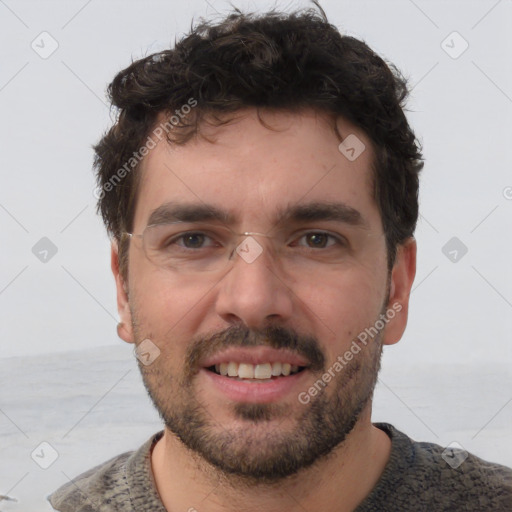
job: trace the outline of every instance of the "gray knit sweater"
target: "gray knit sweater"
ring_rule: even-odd
[[[422,512],[456,511],[473,512],[489,511],[496,512],[512,512],[512,469],[485,461],[471,454],[459,465],[450,462],[450,453],[442,456],[444,448],[436,444],[414,441],[388,423],[375,423],[375,426],[387,433],[392,442],[390,458],[377,484],[355,512]],[[123,454],[79,476],[53,493],[48,500],[58,512],[167,512],[159,498],[151,470],[150,455],[152,447],[162,435],[160,431],[136,451]],[[451,456],[458,457],[456,451]]]

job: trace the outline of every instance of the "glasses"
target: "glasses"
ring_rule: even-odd
[[[300,272],[313,267],[317,270],[322,267],[342,264],[350,254],[351,248],[346,238],[340,233],[325,230],[307,229],[279,230],[275,235],[253,232],[237,233],[223,225],[218,224],[190,223],[179,221],[171,223],[148,225],[141,234],[124,233],[124,235],[141,240],[144,253],[150,262],[161,268],[176,272],[192,273],[221,271],[227,269],[239,258],[248,264],[254,263],[265,252],[281,262],[284,268]]]

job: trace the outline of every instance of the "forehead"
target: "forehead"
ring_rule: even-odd
[[[258,113],[254,108],[238,112],[236,118],[227,124],[218,127],[202,122],[200,134],[183,145],[170,144],[163,139],[150,151],[141,164],[138,196],[134,220],[134,230],[143,228],[154,211],[166,203],[175,203],[212,205],[228,213],[233,222],[241,224],[261,225],[266,222],[271,222],[286,209],[297,205],[315,203],[342,203],[362,213],[366,223],[380,225],[380,218],[373,197],[373,155],[370,141],[364,133],[346,120],[338,119],[335,124],[342,139],[351,143],[341,146],[332,121],[318,112],[306,111],[300,113],[274,112]]]

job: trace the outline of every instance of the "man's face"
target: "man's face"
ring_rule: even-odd
[[[131,241],[126,297],[117,274],[119,307],[125,327],[124,340],[137,343],[149,338],[161,353],[150,365],[140,365],[145,384],[168,429],[205,459],[225,472],[272,481],[294,473],[333,450],[351,431],[364,410],[368,412],[379,366],[382,343],[397,341],[406,323],[401,316],[387,322],[386,329],[363,344],[356,337],[375,324],[396,298],[394,277],[387,272],[386,244],[379,213],[371,192],[371,144],[362,132],[343,120],[337,123],[343,139],[353,133],[366,145],[366,150],[352,162],[338,150],[339,141],[326,120],[313,113],[266,113],[264,119],[273,129],[262,126],[254,110],[246,110],[239,119],[221,128],[203,126],[202,131],[213,142],[197,138],[180,147],[159,143],[144,160],[133,233],[142,234],[156,208],[187,209],[188,220],[181,231],[200,233],[174,241],[179,263],[146,252],[139,237]],[[329,369],[332,378],[317,387],[307,403],[303,396]],[[198,220],[206,209],[227,214],[223,220]],[[355,344],[361,349],[341,367],[334,364]],[[256,232],[246,246],[247,236],[226,237],[226,233]],[[215,262],[202,267],[202,260]]]

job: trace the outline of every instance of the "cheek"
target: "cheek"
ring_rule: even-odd
[[[184,351],[186,347],[180,347],[179,340],[188,340],[197,333],[199,324],[206,315],[205,309],[208,303],[208,287],[198,286],[197,281],[190,282],[185,279],[178,280],[170,278],[169,274],[162,272],[158,269],[138,273],[142,278],[133,282],[132,291],[133,295],[132,299],[137,316],[139,335],[144,337],[151,333],[151,335],[164,352]]]
[[[303,312],[314,326],[314,331],[319,341],[328,355],[334,358],[346,349],[357,335],[374,322],[380,313],[385,297],[386,281],[384,275],[377,276],[373,271],[363,267],[354,267],[343,272],[333,273],[330,278],[319,280],[297,287],[294,291],[299,299],[306,306],[302,306]]]

